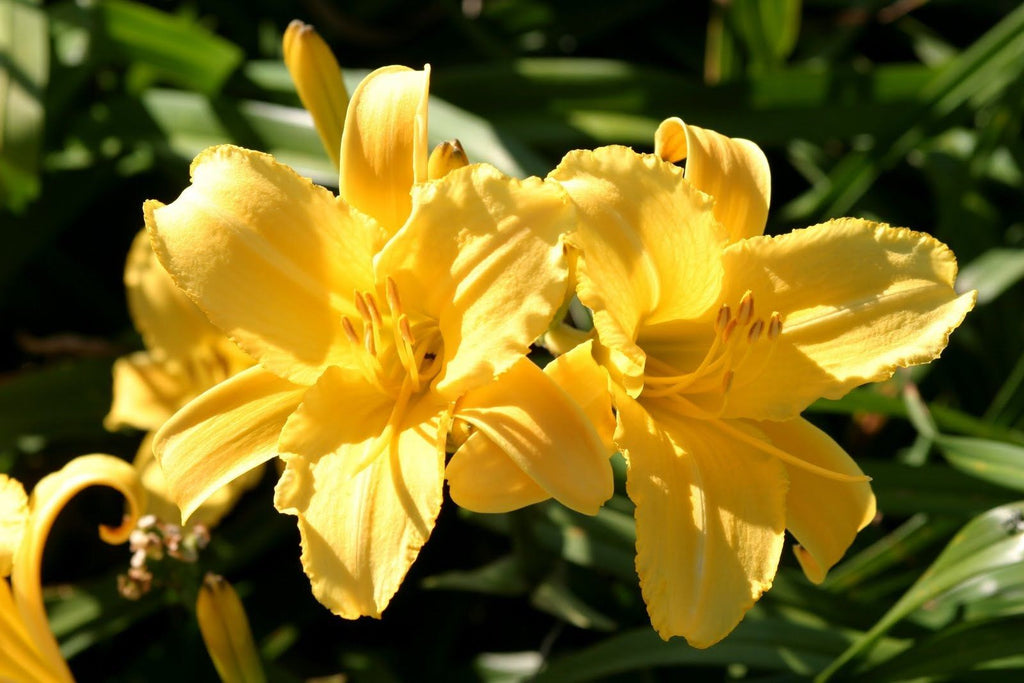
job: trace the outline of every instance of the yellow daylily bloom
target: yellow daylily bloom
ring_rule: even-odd
[[[452,425],[483,434],[550,496],[579,511],[593,515],[613,491],[608,451],[583,406],[525,357],[531,343],[547,326],[569,285],[562,236],[574,223],[570,202],[556,182],[511,179],[486,164],[456,168],[437,180],[405,187],[411,209],[398,230],[385,225],[403,210],[367,214],[263,154],[226,146],[206,150],[192,164],[192,183],[173,204],[145,203],[146,222],[161,262],[207,316],[259,362],[184,407],[159,431],[155,448],[176,499],[186,518],[215,489],[279,453],[287,465],[274,494],[276,508],[299,519],[303,565],[318,599],[341,617],[380,616],[431,532],[441,505],[446,441]],[[388,147],[373,136],[392,133],[372,120],[368,132],[351,112],[385,112],[389,104],[362,102],[362,98],[386,98],[397,70],[387,67],[371,74],[354,93],[344,134],[357,136],[364,151]],[[416,176],[381,172],[378,181],[397,184],[384,193],[364,182],[362,199],[380,200]],[[403,107],[419,107],[398,83],[397,96]],[[362,171],[343,154],[342,178]]]
[[[40,573],[43,549],[52,524],[67,502],[80,491],[95,484],[117,489],[128,501],[128,512],[119,527],[100,526],[100,537],[109,544],[124,543],[135,526],[145,504],[145,492],[133,466],[113,456],[95,454],[75,458],[59,471],[41,479],[29,499],[19,481],[0,473],[0,680],[39,683],[54,681],[72,681],[73,677],[49,628],[43,602]]]
[[[636,505],[638,575],[653,625],[664,639],[681,634],[695,647],[706,647],[725,637],[773,581],[787,527],[798,540],[797,556],[808,578],[819,583],[876,512],[868,479],[838,444],[799,416],[818,397],[838,398],[860,384],[889,378],[895,369],[935,359],[975,301],[974,293],[955,294],[956,262],[949,249],[928,235],[848,217],[776,237],[762,236],[770,186],[767,162],[756,146],[671,119],[660,128],[656,148],[665,159],[617,146],[569,153],[550,177],[560,182],[575,202],[581,222],[576,233],[578,296],[593,312],[598,342],[594,353],[615,378],[616,442],[628,459],[627,492]],[[668,163],[686,157],[686,171]]]
[[[146,349],[118,359],[114,365],[113,402],[104,424],[110,430],[131,427],[148,432],[140,445],[134,463],[149,493],[147,512],[165,520],[175,520],[181,514],[169,497],[162,471],[152,454],[152,435],[174,413],[193,398],[231,376],[253,365],[254,361],[210,322],[202,312],[178,288],[156,258],[144,229],[133,240],[126,263],[124,277],[131,319],[141,335]],[[192,518],[192,524],[215,525],[232,508],[239,497],[259,481],[261,470],[255,470],[251,475],[237,480],[217,491]]]

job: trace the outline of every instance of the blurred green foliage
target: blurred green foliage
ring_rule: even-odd
[[[547,503],[510,515],[473,515],[447,504],[437,529],[382,621],[344,622],[315,603],[299,565],[297,530],[271,507],[271,474],[218,529],[198,568],[168,575],[167,586],[134,603],[118,598],[113,578],[127,566],[128,550],[98,544],[93,525],[119,516],[117,497],[89,493],[61,518],[45,557],[54,629],[81,680],[214,680],[190,608],[202,570],[221,572],[239,587],[272,681],[343,673],[351,680],[575,680],[795,680],[822,674],[853,680],[1008,680],[1021,676],[1024,602],[1024,477],[1024,142],[1024,8],[1010,0],[733,0],[729,2],[497,0],[238,2],[219,0],[41,2],[0,0],[0,467],[30,484],[79,453],[103,451],[131,458],[141,435],[103,431],[113,358],[141,345],[127,317],[121,280],[123,261],[147,197],[170,201],[188,184],[188,160],[205,145],[230,142],[270,152],[325,185],[334,174],[280,61],[280,35],[292,17],[313,23],[334,49],[352,82],[377,65],[432,63],[431,137],[461,139],[472,160],[487,160],[514,174],[545,174],[568,149],[618,143],[649,151],[656,123],[668,115],[760,143],[772,161],[774,201],[768,231],[781,232],[839,215],[857,215],[930,232],[953,247],[962,264],[961,287],[979,289],[979,303],[940,361],[816,407],[810,417],[834,435],[874,478],[881,514],[821,587],[810,586],[787,554],[773,589],[728,640],[704,652],[657,638],[648,623],[633,571],[633,522],[618,458],[618,493],[601,514],[589,519]]]

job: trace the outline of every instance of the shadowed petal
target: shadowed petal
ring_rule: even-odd
[[[787,527],[800,544],[793,549],[807,577],[816,584],[824,581],[827,572],[843,556],[858,532],[874,518],[876,512],[875,499],[868,482],[841,482],[819,476],[797,467],[787,466],[790,486],[787,498]],[[826,434],[802,418],[781,422],[760,422],[756,425],[767,434],[773,444],[799,458],[829,470],[849,475],[863,475],[862,471],[844,450]]]

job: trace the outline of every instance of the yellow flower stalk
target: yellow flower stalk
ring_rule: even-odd
[[[221,329],[257,360],[257,365],[220,384],[183,408],[158,432],[155,448],[175,499],[187,518],[214,490],[278,454],[287,463],[274,495],[277,509],[297,517],[302,543],[302,562],[317,598],[341,617],[380,616],[432,530],[440,508],[449,430],[466,437],[455,442],[493,444],[549,496],[590,515],[613,493],[608,450],[583,405],[525,357],[532,340],[544,331],[569,286],[562,237],[574,223],[570,202],[557,183],[533,178],[519,182],[486,165],[463,166],[432,182],[426,179],[425,125],[426,73],[388,66],[371,74],[353,93],[342,138],[341,197],[337,197],[264,154],[227,146],[205,150],[192,165],[192,184],[170,205],[147,201],[144,214],[158,257],[180,286]],[[608,386],[597,368],[590,376]]]
[[[196,606],[197,619],[203,639],[220,678],[225,683],[260,683],[266,680],[244,608],[235,590],[223,577],[213,574],[207,574],[199,591]]]
[[[0,680],[39,683],[53,681],[73,681],[72,675],[49,628],[43,602],[40,573],[43,549],[52,524],[67,502],[80,491],[94,485],[108,486],[121,492],[128,501],[128,513],[119,527],[100,526],[100,537],[109,544],[125,543],[135,525],[145,504],[145,492],[133,466],[113,456],[95,454],[75,458],[59,471],[41,479],[29,499],[20,482],[0,473]]]
[[[170,501],[162,472],[152,453],[152,436],[161,425],[191,399],[238,372],[253,365],[254,361],[209,321],[203,313],[176,286],[155,256],[144,229],[134,239],[126,261],[124,279],[131,318],[142,337],[146,349],[118,359],[114,365],[113,403],[104,423],[109,430],[131,427],[148,432],[138,450],[134,463],[149,493],[147,512],[167,521],[176,521],[181,517],[177,506]],[[192,524],[215,525],[230,510],[241,495],[258,482],[261,470],[255,470],[250,476],[237,480],[215,493],[191,519]]]
[[[615,379],[616,442],[628,460],[627,492],[636,505],[637,571],[653,626],[663,638],[682,635],[695,647],[708,647],[728,634],[774,579],[787,527],[797,540],[796,555],[810,580],[820,582],[876,512],[867,476],[833,440],[799,416],[818,397],[837,398],[858,385],[890,378],[896,368],[934,360],[974,303],[975,293],[955,293],[956,261],[948,248],[926,234],[847,217],[775,237],[762,236],[770,194],[769,166],[757,145],[668,119],[657,132],[657,155],[641,155],[621,146],[569,153],[549,177],[561,183],[576,204],[580,223],[576,233],[578,296],[593,312],[598,341],[594,353]],[[670,162],[686,159],[685,172]]]

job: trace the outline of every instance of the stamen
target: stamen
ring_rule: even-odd
[[[757,448],[768,454],[776,457],[790,465],[835,481],[855,483],[872,481],[870,477],[863,475],[850,475],[829,470],[800,459],[748,432],[733,426],[724,420],[716,420],[712,424],[719,429],[733,437]]]
[[[372,293],[367,293],[365,296],[365,303],[374,326],[380,328],[383,326],[382,317],[375,298]]]
[[[741,299],[738,315],[739,320],[741,325],[746,325],[752,318],[754,310],[754,303],[752,291],[747,290]]]
[[[731,311],[728,304],[722,304],[717,314],[714,327],[716,334],[720,334],[731,319]]]
[[[372,356],[376,357],[376,349],[375,336],[374,334],[375,330],[371,324],[364,327],[364,345],[368,353]]]
[[[721,338],[723,342],[728,342],[733,332],[739,323],[737,318],[729,320],[721,334]]]
[[[366,301],[362,293],[357,290],[354,294],[354,300],[357,311],[365,323],[372,323],[373,322],[367,306]]]
[[[411,330],[409,320],[406,315],[402,314],[399,318],[399,329],[403,340],[411,347],[415,344],[415,338]]]
[[[747,337],[750,344],[755,344],[759,339],[764,328],[764,323],[763,319],[758,319],[749,328]]]
[[[342,319],[342,326],[345,333],[350,342],[357,344],[359,343],[359,339],[353,325],[349,319],[343,316]]]
[[[401,301],[398,294],[397,287],[393,279],[389,276],[386,277],[386,297],[389,308],[393,316],[396,317],[402,315],[402,308]]]
[[[782,328],[782,322],[781,315],[777,311],[772,313],[769,324],[768,335],[769,340],[774,341],[781,334]]]
[[[733,380],[734,376],[734,371],[730,369],[723,375],[722,380],[722,393],[728,393],[732,385]]]

